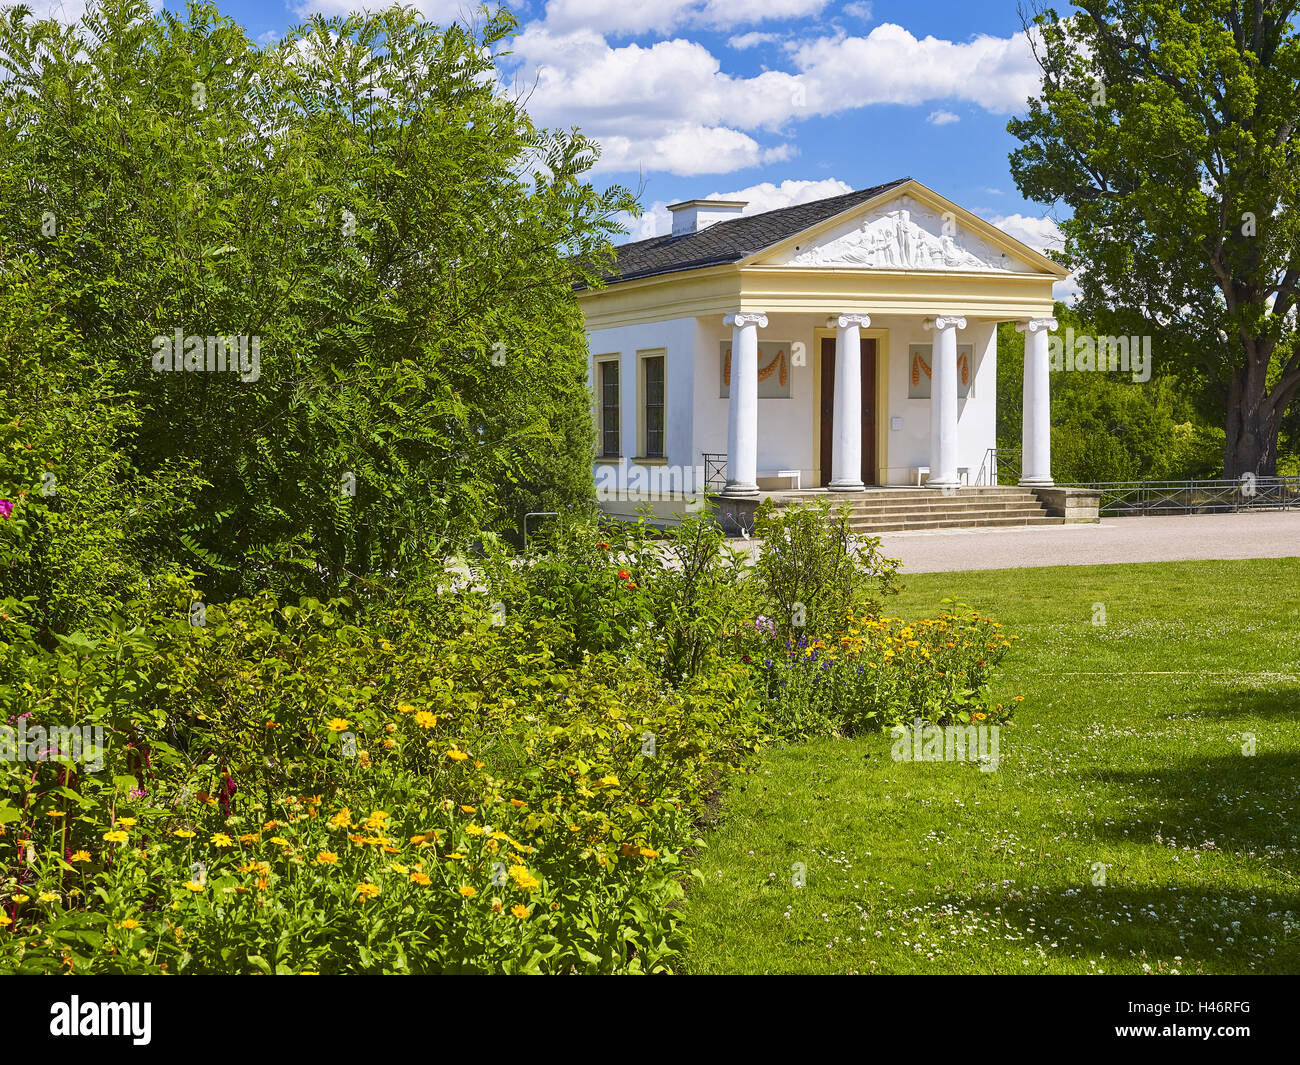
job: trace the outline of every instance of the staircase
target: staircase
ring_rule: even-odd
[[[1031,489],[1012,486],[998,487],[965,487],[948,496],[935,489],[884,488],[868,489],[864,492],[843,494],[821,491],[779,493],[778,505],[788,505],[810,499],[828,501],[837,507],[849,506],[853,531],[861,533],[1050,525],[1064,524],[1064,517],[1053,517]]]

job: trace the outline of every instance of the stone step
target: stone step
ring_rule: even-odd
[[[1043,507],[1035,497],[1016,497],[1007,499],[973,499],[969,500],[951,499],[928,501],[884,501],[854,504],[848,509],[853,516],[895,512],[960,513],[966,511],[993,508]]]
[[[928,511],[901,509],[877,513],[853,515],[849,520],[850,525],[877,524],[887,522],[900,522],[925,521],[947,523],[984,519],[1021,519],[1050,516],[1045,508],[1029,506],[976,508],[954,512]]]
[[[855,522],[850,525],[853,533],[868,534],[905,531],[926,531],[947,529],[1013,527],[1064,524],[1064,517],[1039,516],[993,517],[927,520],[896,520]]]

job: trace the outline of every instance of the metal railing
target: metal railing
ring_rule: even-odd
[[[987,449],[983,462],[973,484],[977,486],[996,486],[1002,483],[1016,484],[1020,479],[1022,449],[996,448]]]
[[[703,461],[705,490],[709,492],[720,492],[725,488],[726,482],[727,457],[725,453],[701,453]]]
[[[1210,480],[1123,482],[1097,482],[1057,486],[1086,488],[1101,491],[1099,513],[1111,515],[1148,515],[1202,513],[1226,513],[1258,509],[1289,509],[1300,506],[1300,477],[1264,477],[1248,475],[1236,480]]]

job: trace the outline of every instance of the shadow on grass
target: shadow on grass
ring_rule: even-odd
[[[1090,776],[1137,798],[1130,803],[1131,817],[1095,823],[1095,831],[1103,838],[1165,846],[1174,843],[1195,849],[1258,853],[1261,848],[1276,848],[1284,853],[1259,856],[1284,861],[1291,870],[1300,872],[1300,861],[1296,857],[1300,818],[1300,753],[1260,751],[1251,757],[1240,753],[1187,759],[1177,765],[1144,769],[1107,769]]]
[[[1005,935],[1019,935],[1025,943],[1038,943],[1047,955],[1096,960],[1099,970],[1118,960],[1157,963],[1191,974],[1199,963],[1205,972],[1300,972],[1300,939],[1295,932],[1300,916],[1300,895],[1295,891],[1246,890],[1138,889],[1122,886],[1040,889],[1022,896],[1012,890],[999,897],[977,897],[969,901],[935,898],[936,907],[951,903],[966,913],[982,914],[982,923],[1001,929]]]

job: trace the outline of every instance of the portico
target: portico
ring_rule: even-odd
[[[871,487],[918,485],[951,495],[975,483],[989,450],[996,447],[997,358],[1024,357],[1024,393],[1001,400],[1023,403],[1023,484],[1051,486],[1048,334],[1054,329],[1052,284],[1066,275],[1057,264],[908,178],[885,186],[763,214],[745,215],[730,201],[693,201],[674,207],[674,234],[619,248],[619,270],[604,289],[578,293],[588,326],[598,443],[594,469],[597,482],[641,468],[697,471],[706,459],[725,465],[724,498],[743,501],[793,486],[849,497]],[[1014,321],[1024,337],[1024,352],[998,352],[997,325]],[[671,492],[643,501],[667,519],[675,508]],[[682,475],[677,511],[701,487]],[[601,505],[613,514],[637,509],[603,496]]]

